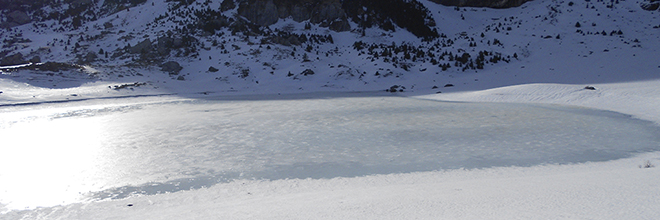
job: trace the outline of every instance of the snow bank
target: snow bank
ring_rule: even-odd
[[[649,80],[645,81],[601,84],[596,84],[590,85],[596,90],[585,89],[584,85],[550,84],[527,84],[497,88],[479,91],[461,92],[420,96],[424,98],[438,100],[452,101],[485,102],[542,103],[580,106],[585,107],[618,112],[630,115],[640,119],[652,121],[660,125],[660,114],[658,110],[660,109],[660,80]]]

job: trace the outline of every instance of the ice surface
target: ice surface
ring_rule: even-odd
[[[103,104],[87,102],[8,107],[1,111],[0,124],[0,202],[14,209],[49,206],[89,199],[121,198],[135,194],[154,194],[199,188],[238,179],[326,178],[463,168],[480,168],[496,166],[528,166],[547,163],[567,163],[609,160],[660,149],[660,129],[647,122],[616,113],[589,109],[547,105],[441,102],[393,96],[351,96],[322,98],[297,98],[228,100],[223,98],[169,101],[163,101],[158,98],[135,98],[133,102],[104,100]]]

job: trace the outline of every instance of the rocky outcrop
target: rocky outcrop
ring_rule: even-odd
[[[10,13],[7,16],[10,22],[14,22],[20,25],[22,25],[31,22],[31,18],[29,17],[27,13],[20,11],[14,11]]]
[[[221,2],[221,6],[220,8],[222,12],[227,11],[235,8],[236,6],[234,1],[232,0],[223,0],[222,4]]]
[[[32,20],[28,14],[22,11],[12,11],[6,15],[7,19],[8,20],[1,25],[3,27],[9,28],[29,23]]]
[[[163,63],[161,66],[161,71],[166,72],[172,75],[176,75],[183,69],[178,62],[174,61],[170,61]]]
[[[134,46],[129,49],[129,52],[134,54],[143,53],[148,53],[152,51],[152,43],[150,39],[146,39]]]
[[[395,31],[395,25],[399,27],[407,30],[416,36],[428,40],[439,37],[439,35],[434,27],[436,24],[429,10],[423,4],[418,1],[410,0],[381,0],[377,1],[369,0],[352,0],[350,1],[343,1],[342,6],[353,22],[357,23],[359,28],[363,29],[374,27],[379,27],[386,31]]]
[[[323,27],[328,27],[335,31],[346,31],[350,30],[350,24],[339,0],[251,0],[247,0],[239,3],[238,13],[256,25],[267,26],[275,23],[281,18],[291,18],[295,21],[300,22],[308,20],[312,23],[319,24]]]
[[[21,53],[16,53],[16,54],[5,57],[0,61],[0,64],[1,66],[18,65],[27,63]]]
[[[479,7],[500,8],[504,8],[517,7],[531,0],[431,0],[434,2],[447,6],[471,7]]]
[[[37,64],[35,63],[41,63],[41,59],[40,56],[35,56],[29,60],[29,62]]]
[[[97,53],[93,52],[89,52],[83,56],[79,56],[78,59],[77,63],[82,65],[83,64],[88,64],[93,62],[97,60],[98,56],[97,57]]]
[[[262,26],[266,26],[271,25],[277,22],[279,18],[277,6],[273,2],[273,0],[252,0],[241,3],[239,6],[238,12],[240,15],[245,17],[253,23]]]
[[[660,9],[660,0],[647,0],[640,3],[641,8],[648,11],[655,11]]]

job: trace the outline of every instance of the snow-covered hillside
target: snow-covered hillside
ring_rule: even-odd
[[[399,26],[395,31],[385,31],[375,26],[364,30],[351,22],[352,31],[336,32],[309,22],[296,22],[289,18],[281,19],[275,24],[250,30],[236,30],[233,26],[214,30],[215,35],[197,28],[186,32],[180,29],[193,29],[206,14],[238,21],[242,19],[234,9],[219,13],[220,1],[197,1],[188,5],[158,0],[150,0],[129,8],[89,21],[75,29],[66,18],[62,22],[55,20],[36,21],[1,31],[2,45],[8,57],[20,52],[25,63],[38,56],[34,61],[63,63],[52,67],[32,67],[43,70],[3,70],[1,103],[34,102],[51,99],[82,99],[103,96],[121,96],[141,94],[205,93],[282,93],[320,91],[368,91],[385,90],[397,85],[397,91],[424,93],[462,91],[525,83],[545,82],[579,84],[643,80],[660,75],[658,27],[660,22],[656,11],[643,11],[637,1],[620,1],[615,4],[597,1],[533,1],[518,8],[502,9],[445,7],[428,1],[421,1],[431,14],[440,37],[425,42]],[[177,66],[160,67],[168,61],[176,61],[182,69]],[[98,1],[96,7],[102,8],[104,1]],[[44,90],[49,94],[37,94]]]

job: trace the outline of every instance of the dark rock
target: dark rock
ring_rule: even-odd
[[[178,76],[177,79],[178,80],[183,81],[186,79],[182,76]]]
[[[291,7],[290,11],[287,12],[284,7],[281,7],[282,10],[279,11],[281,15],[280,17],[284,16],[288,14],[292,17],[293,21],[300,22],[311,19],[311,14],[309,10],[301,5],[295,5]]]
[[[660,7],[660,2],[654,1],[650,1],[646,2],[642,2],[640,5],[642,9],[649,11],[654,11],[659,9]]]
[[[138,87],[143,86],[148,84],[146,83],[134,82],[136,83],[129,84],[115,85],[112,87],[109,86],[109,88],[111,88],[115,90],[128,89],[133,90],[134,87]]]
[[[212,66],[210,66],[208,70],[210,72],[216,72],[220,70]]]
[[[173,39],[168,37],[162,37],[157,40],[157,42],[156,49],[159,55],[163,56],[169,54],[171,50],[171,46],[173,45]]]
[[[44,71],[48,71],[55,72],[73,70],[75,69],[78,70],[82,69],[82,67],[78,65],[72,64],[53,62],[48,62],[38,65],[32,65],[26,68],[30,69]]]
[[[103,24],[106,29],[109,29],[114,27],[114,25],[113,24],[109,22],[106,22]]]
[[[262,26],[266,26],[271,25],[277,22],[279,18],[278,13],[277,6],[273,2],[273,0],[250,0],[243,2],[239,5],[238,14],[245,17],[254,24]]]
[[[346,18],[346,14],[341,7],[341,4],[337,1],[324,1],[315,7],[314,7],[310,22],[315,23],[321,23],[325,21],[330,22],[337,20],[337,19]]]
[[[300,74],[306,76],[310,75],[314,75],[315,73],[314,71],[310,69],[307,69],[305,70]]]
[[[587,86],[583,88],[586,90],[596,90],[596,88],[592,86]]]
[[[240,3],[238,10],[239,15],[243,16],[256,25],[267,26],[276,23],[279,18],[286,18],[291,17],[294,21],[301,22],[309,19],[311,23],[320,24],[324,27],[329,27],[333,30],[338,31],[347,31],[351,29],[346,14],[342,8],[341,0],[319,0],[315,1],[309,0],[248,0]]]
[[[150,39],[145,39],[145,40],[130,48],[129,51],[129,52],[134,54],[141,53],[148,53],[152,51],[152,43]]]
[[[77,6],[89,5],[92,4],[92,0],[76,0],[71,3],[71,4]]]
[[[340,19],[330,23],[329,28],[329,29],[337,32],[350,31],[351,29],[350,23],[349,23],[347,19]]]
[[[395,85],[391,86],[389,89],[385,90],[392,93],[399,92],[404,92],[405,89],[407,89],[403,86],[399,85]]]
[[[20,11],[14,11],[6,15],[9,23],[10,22],[11,22],[21,25],[31,22],[31,18],[29,17],[27,13]]]
[[[452,87],[455,85],[451,84],[448,84],[444,85],[444,87]]]
[[[34,63],[41,63],[41,59],[40,56],[35,56],[29,60],[29,62]]]
[[[81,64],[87,64],[96,61],[97,57],[98,59],[97,53],[92,52],[88,52],[85,56],[79,57],[78,63]]]
[[[225,0],[221,3],[221,7],[220,8],[222,12],[230,10],[235,8],[236,6],[234,1],[232,0]]]
[[[432,28],[436,23],[428,8],[418,1],[394,0],[382,0],[378,1],[366,0],[355,0],[351,1],[342,1],[342,6],[344,10],[352,20],[353,22],[357,23],[359,28],[362,29],[376,26],[386,31],[395,31],[395,25],[399,27],[407,30],[419,38],[423,38],[429,40],[440,36],[436,29]]]
[[[10,65],[14,65],[25,64],[26,62],[22,54],[20,53],[16,53],[16,54],[9,56],[5,57],[0,61],[0,65],[5,66]]]
[[[177,74],[183,69],[178,62],[174,61],[170,61],[163,63],[161,66],[161,71],[167,72],[171,74]]]

